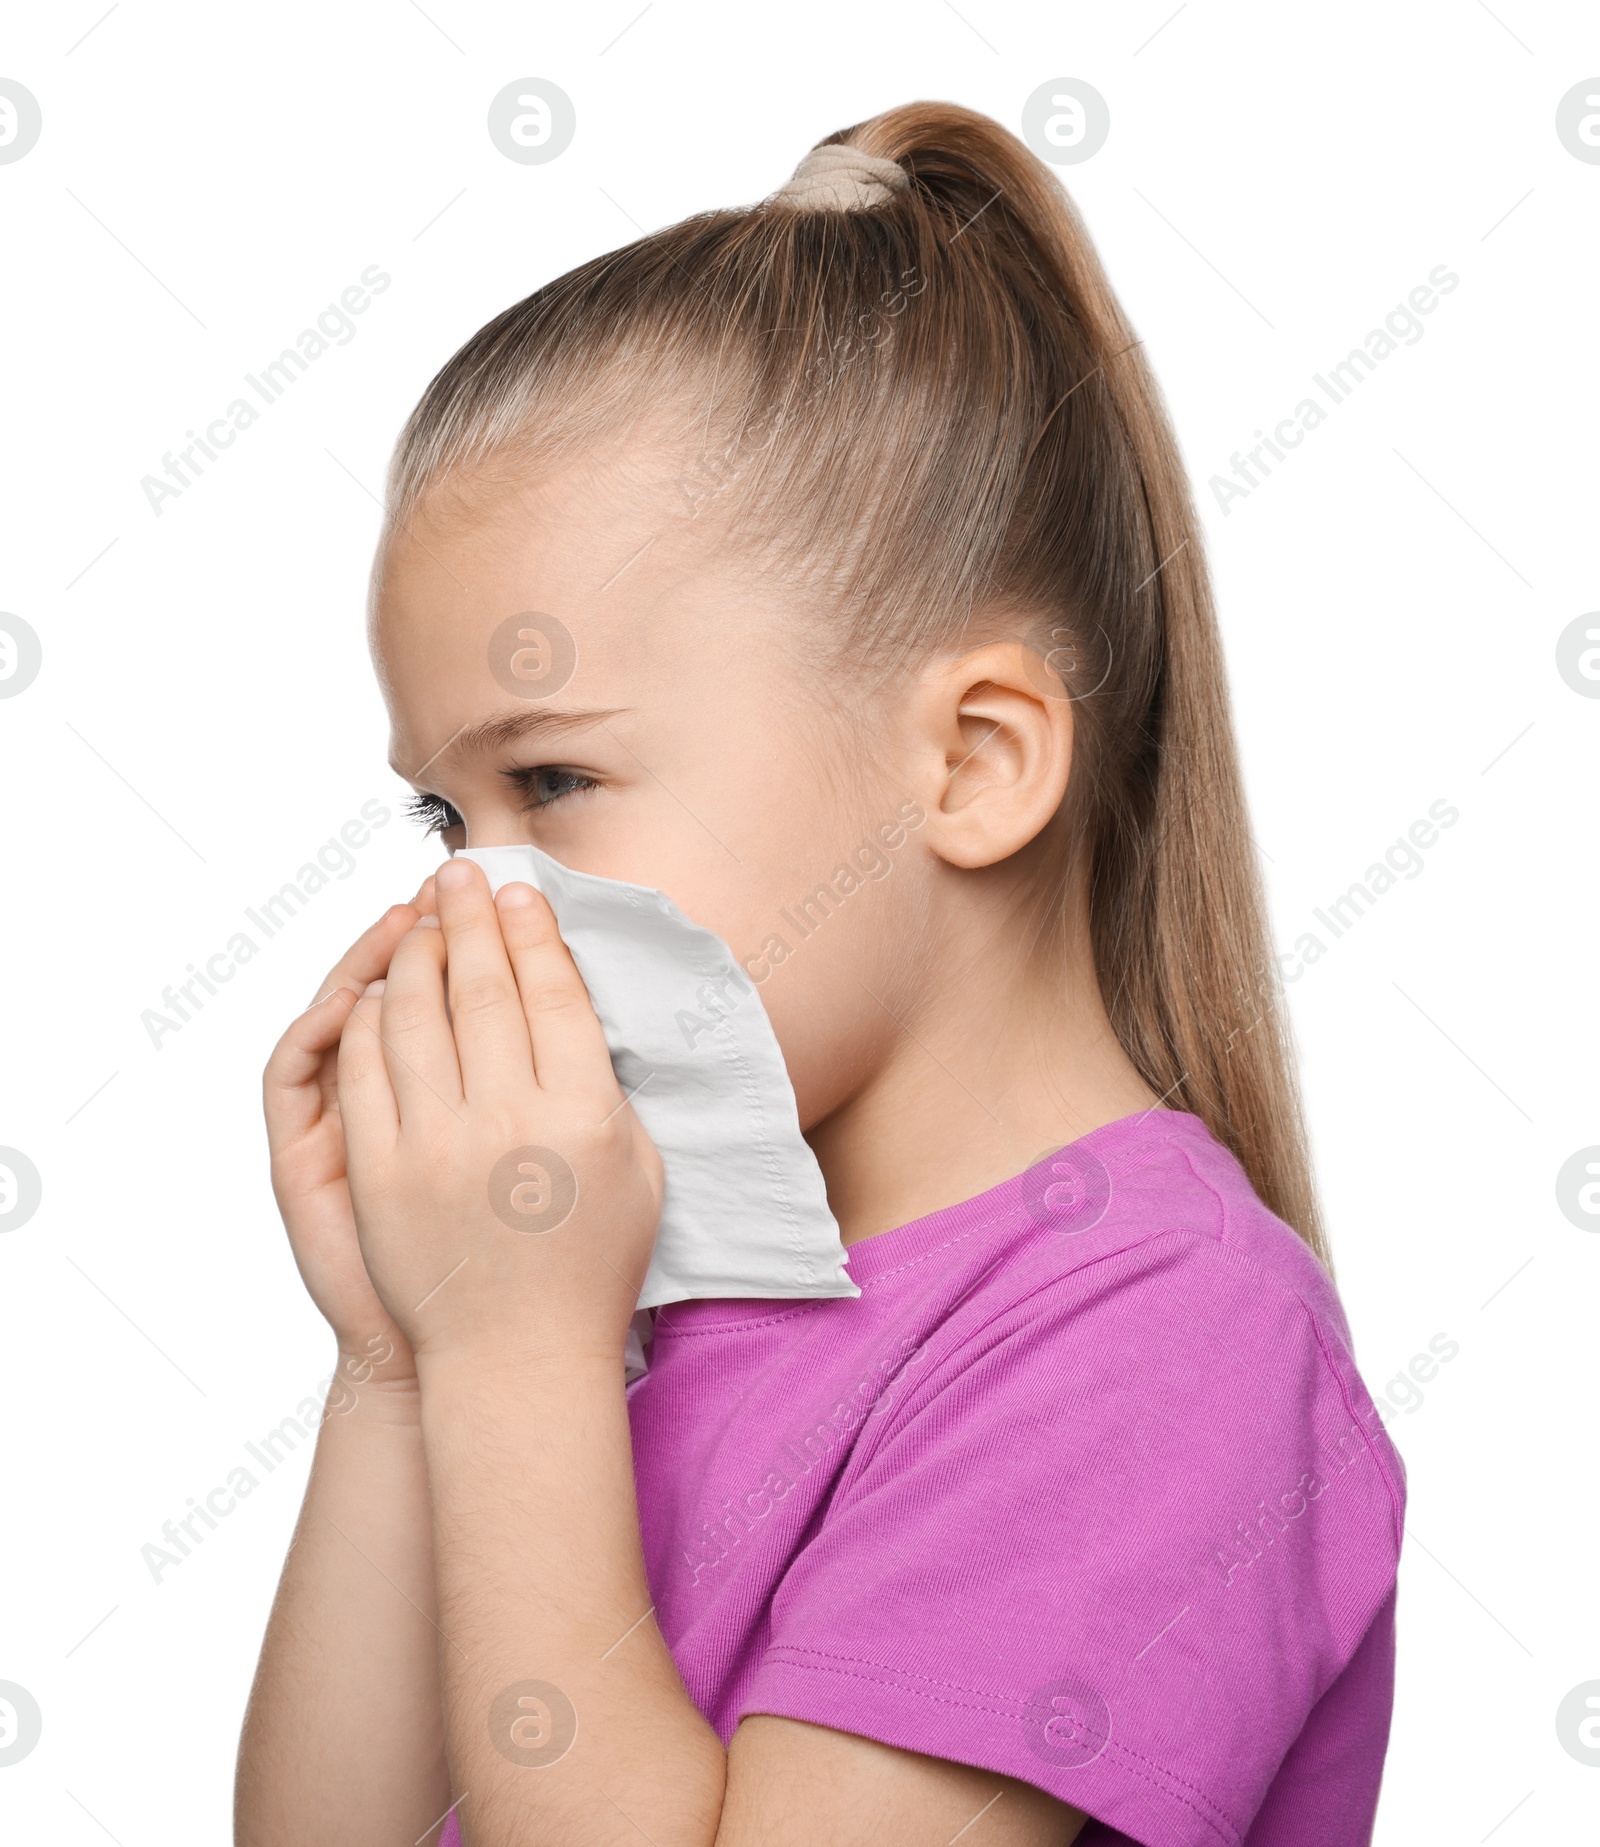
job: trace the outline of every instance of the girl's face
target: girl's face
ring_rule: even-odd
[[[393,722],[391,763],[427,800],[448,848],[530,842],[574,869],[663,890],[689,918],[720,935],[756,981],[784,1052],[806,1129],[838,1107],[898,1036],[915,991],[916,931],[933,865],[918,799],[946,769],[943,751],[915,743],[886,700],[862,710],[824,672],[785,611],[705,542],[709,521],[691,519],[666,467],[654,475],[588,464],[529,485],[468,495],[452,484],[429,498],[383,550],[375,571],[373,651]]]

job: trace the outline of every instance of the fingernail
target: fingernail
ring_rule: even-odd
[[[474,872],[473,862],[453,859],[443,864],[436,872],[435,877],[438,886],[447,889],[459,889],[472,879]]]
[[[368,984],[364,991],[363,998],[377,997],[382,995],[386,986],[386,980],[381,978]]]
[[[524,908],[532,904],[534,899],[534,888],[523,882],[515,882],[502,887],[496,896],[496,902],[500,909]]]
[[[440,927],[438,916],[430,913],[420,917],[416,927],[432,928],[436,929]]]

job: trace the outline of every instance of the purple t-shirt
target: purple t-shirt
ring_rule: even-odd
[[[1240,1167],[1194,1115],[1162,1110],[1113,1122],[991,1191],[850,1247],[859,1300],[694,1302],[658,1310],[648,1373],[629,1390],[643,1545],[659,1622],[691,1696],[726,1743],[745,1714],[779,1714],[1018,1777],[1087,1812],[1081,1847],[1355,1847],[1369,1840],[1390,1721],[1404,1472],[1354,1366],[1347,1326],[1330,1281],[1299,1239],[1258,1201]]]

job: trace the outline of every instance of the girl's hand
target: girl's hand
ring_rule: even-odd
[[[319,989],[319,999],[289,1027],[266,1065],[263,1084],[273,1187],[300,1274],[314,1302],[334,1330],[341,1354],[341,1385],[347,1373],[358,1385],[375,1376],[385,1382],[414,1378],[414,1362],[407,1343],[378,1298],[362,1262],[346,1176],[346,1155],[337,1092],[338,1043],[348,1014],[370,982],[384,975],[395,947],[433,901],[431,878],[410,904],[395,905],[353,945]]]
[[[361,1251],[379,1297],[420,1358],[469,1356],[473,1364],[563,1353],[619,1356],[653,1244],[663,1188],[660,1158],[619,1088],[599,1021],[546,900],[528,884],[509,885],[493,899],[480,867],[456,858],[435,875],[439,927],[418,924],[394,950],[387,981],[371,984],[343,1022],[337,1086]]]

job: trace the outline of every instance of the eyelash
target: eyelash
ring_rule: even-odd
[[[441,798],[431,794],[419,792],[411,797],[406,804],[408,816],[430,835],[463,825],[461,818],[451,806]]]
[[[573,795],[584,793],[600,786],[595,780],[558,766],[543,765],[524,768],[509,769],[502,772],[526,797],[525,809],[537,812],[547,809]],[[418,792],[407,803],[408,814],[429,833],[438,833],[464,825],[462,817],[444,798],[425,792]],[[570,786],[559,789],[543,800],[538,799],[538,785],[541,778],[555,777]]]

